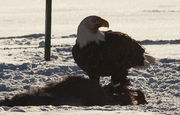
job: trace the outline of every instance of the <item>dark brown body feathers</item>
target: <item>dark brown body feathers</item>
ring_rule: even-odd
[[[73,46],[72,53],[75,61],[80,68],[86,72],[90,77],[91,78],[96,79],[96,77],[105,76],[116,76],[115,80],[120,79],[121,75],[122,77],[127,76],[127,71],[132,67],[139,66],[143,66],[144,62],[144,52],[145,52],[144,48],[136,42],[136,41],[126,34],[120,32],[116,32],[109,31],[105,32],[104,31],[105,37],[105,41],[100,41],[99,44],[95,43],[96,42],[91,42],[86,46],[82,48],[81,49],[77,43]]]

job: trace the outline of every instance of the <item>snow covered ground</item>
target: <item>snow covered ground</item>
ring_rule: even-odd
[[[53,0],[53,9],[52,52],[51,61],[47,62],[44,59],[44,9],[45,2],[42,0],[38,0],[34,1],[30,0],[5,0],[7,1],[0,0],[0,72],[0,99],[7,97],[11,97],[15,94],[32,88],[41,87],[50,82],[61,79],[65,75],[85,75],[85,73],[75,64],[71,54],[71,50],[76,38],[76,30],[79,23],[86,16],[94,14],[101,16],[109,21],[110,25],[110,29],[125,32],[140,42],[150,54],[154,56],[158,59],[158,63],[145,70],[139,70],[131,69],[129,72],[129,77],[131,80],[133,88],[141,89],[144,92],[149,104],[137,106],[109,106],[109,105],[101,107],[97,106],[89,107],[61,106],[15,107],[10,108],[4,106],[0,108],[0,115],[18,115],[25,114],[29,115],[34,114],[51,114],[55,115],[62,114],[98,114],[110,114],[114,115],[119,114],[136,115],[155,115],[159,114],[172,115],[179,115],[180,111],[180,32],[179,34],[180,26],[180,4],[179,0],[138,0],[134,1],[128,0],[112,0],[108,1],[100,0],[76,0],[72,1],[62,0]],[[102,84],[108,83],[108,78],[100,79]]]

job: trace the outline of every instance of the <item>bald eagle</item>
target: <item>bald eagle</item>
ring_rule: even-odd
[[[104,19],[98,16],[89,16],[84,19],[81,22],[78,27],[77,34],[77,39],[75,44],[72,49],[73,58],[79,67],[86,72],[90,79],[93,79],[99,82],[99,78],[105,76],[111,76],[111,80],[114,87],[121,86],[126,86],[130,84],[129,80],[127,79],[128,71],[131,67],[136,68],[147,68],[150,64],[155,62],[155,58],[146,53],[144,48],[135,40],[128,35],[124,33],[120,32],[115,32],[110,30],[108,31],[100,31],[99,28],[102,27],[109,27],[109,22]]]

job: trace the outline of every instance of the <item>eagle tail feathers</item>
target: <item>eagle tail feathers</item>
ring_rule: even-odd
[[[156,64],[157,62],[156,58],[148,54],[146,54],[144,55],[145,59],[146,60],[151,64]]]
[[[136,66],[133,68],[140,69],[146,69],[152,64],[156,64],[157,63],[156,58],[146,53],[145,52],[144,57],[145,61],[144,59],[144,65],[142,66]]]

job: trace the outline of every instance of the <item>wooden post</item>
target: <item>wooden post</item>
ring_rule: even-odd
[[[51,14],[52,10],[52,0],[46,0],[46,12],[45,19],[46,17],[45,22],[45,59],[46,61],[50,61],[51,49],[51,16],[52,12]]]

